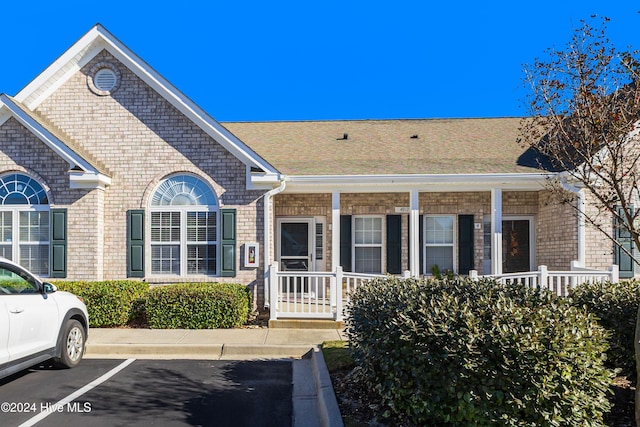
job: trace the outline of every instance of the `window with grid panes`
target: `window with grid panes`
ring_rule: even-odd
[[[354,256],[355,272],[364,273],[382,273],[383,224],[382,217],[378,216],[356,216],[354,219],[354,225],[353,229],[354,237]]]
[[[150,211],[151,217],[151,266],[153,274],[188,275],[217,275],[218,271],[218,210],[217,199],[209,186],[203,181],[193,175],[177,175],[166,179],[158,186],[152,198]]]
[[[443,273],[448,270],[454,272],[454,216],[446,215],[448,216],[425,216],[425,225],[424,229],[425,235],[425,261],[426,274],[431,274],[434,265],[437,265],[439,271]]]
[[[0,256],[16,262],[38,275],[45,276],[49,275],[49,253],[50,235],[49,213],[50,209],[46,192],[42,185],[32,178],[19,172],[0,176]]]

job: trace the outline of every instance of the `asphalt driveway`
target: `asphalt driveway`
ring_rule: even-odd
[[[206,360],[113,360],[87,359],[73,370],[57,370],[46,368],[31,369],[0,381],[0,417],[2,426],[36,425],[68,427],[74,425],[111,426],[241,426],[290,427],[292,420],[292,360],[263,360],[241,361]],[[98,384],[96,380],[114,370],[114,374]],[[62,399],[83,392],[68,403]]]

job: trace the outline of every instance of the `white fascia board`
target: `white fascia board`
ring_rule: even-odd
[[[13,117],[34,135],[44,143],[60,157],[68,163],[71,169],[78,167],[84,171],[90,171],[94,172],[96,170],[89,163],[80,156],[71,150],[61,141],[52,134],[45,128],[13,103],[6,95],[0,95],[0,106],[8,109]]]
[[[89,172],[69,171],[70,181],[70,188],[75,189],[104,189],[111,184],[111,178],[102,174],[93,172]]]
[[[106,45],[106,49],[139,77],[168,101],[183,114],[237,158],[247,165],[262,169],[269,174],[277,174],[276,170],[236,137],[187,97],[106,30],[100,26],[96,28]]]
[[[335,190],[343,192],[402,192],[414,190],[426,192],[446,191],[453,192],[476,191],[488,191],[494,188],[501,188],[507,190],[536,191],[544,189],[548,179],[555,175],[544,173],[532,173],[522,174],[517,173],[513,174],[458,174],[410,175],[369,175],[347,176],[287,176],[287,188],[284,193],[295,193],[310,192],[317,193]]]
[[[68,78],[80,68],[78,65],[79,59],[87,56],[87,50],[91,49],[94,41],[98,35],[98,26],[95,26],[83,36],[33,80],[16,95],[15,99],[33,110],[46,97],[38,96],[38,101],[32,100],[26,101],[32,96],[46,87],[46,92],[50,93],[65,82]],[[92,58],[98,52],[93,52],[89,57]],[[52,81],[55,76],[57,78]]]
[[[246,186],[247,190],[269,190],[280,185],[281,174],[277,173],[267,173],[251,172],[251,167],[247,166],[246,169]]]
[[[100,25],[96,25],[35,79],[16,95],[15,99],[33,110],[56,89],[83,66],[91,60],[103,49],[107,50],[146,83],[160,94],[176,108],[237,158],[247,165],[259,168],[269,174],[278,173],[275,169],[216,121],[159,74],[104,28]]]

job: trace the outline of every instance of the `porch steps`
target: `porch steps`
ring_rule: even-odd
[[[277,328],[298,329],[341,329],[345,326],[342,321],[314,319],[279,319],[275,320],[269,320],[268,328],[279,329]]]

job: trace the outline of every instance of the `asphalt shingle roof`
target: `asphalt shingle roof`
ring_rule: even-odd
[[[221,123],[225,127],[281,172],[290,175],[351,175],[512,173],[541,172],[537,169],[518,164],[526,148],[521,147],[516,141],[519,134],[520,118],[485,118],[481,119],[444,119],[273,122],[233,122]]]

